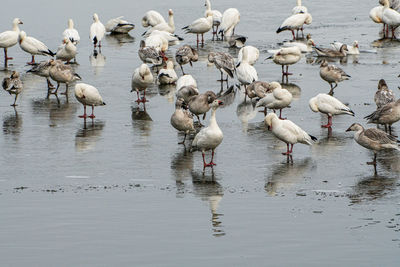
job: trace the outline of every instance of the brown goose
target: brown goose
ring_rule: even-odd
[[[185,75],[184,71],[182,66],[188,63],[192,66],[192,62],[194,62],[198,61],[198,54],[196,50],[190,46],[189,45],[185,45],[177,49],[175,56],[176,60],[176,62],[180,65],[183,75]]]
[[[320,76],[323,80],[327,81],[330,85],[331,89],[329,93],[332,96],[334,94],[333,90],[337,87],[337,83],[346,80],[348,80],[351,76],[347,74],[340,68],[333,65],[328,65],[327,61],[323,60],[320,66]],[[335,84],[335,86],[332,85]]]
[[[51,66],[49,70],[49,74],[52,79],[57,82],[57,87],[54,93],[56,95],[61,83],[65,83],[66,85],[66,90],[63,94],[67,95],[68,94],[68,90],[69,84],[77,80],[81,80],[81,77],[73,70],[71,66],[67,65],[61,64],[55,60],[51,60],[50,64]]]
[[[234,77],[235,67],[235,63],[234,59],[230,54],[222,52],[210,52],[208,56],[208,60],[209,62],[214,64],[216,68],[220,71],[221,75],[221,79],[219,81],[223,82],[223,81],[228,81],[228,76],[232,78]],[[224,80],[223,77],[223,73],[227,73],[227,78]]]
[[[203,126],[200,121],[199,115],[204,114],[203,116],[203,120],[205,119],[206,115],[206,114],[210,109],[210,105],[217,97],[215,93],[211,91],[207,91],[203,94],[196,95],[192,97],[191,97],[188,104],[189,108],[189,109],[197,118],[200,125]]]
[[[395,102],[392,102],[385,105],[378,109],[374,112],[371,114],[365,117],[365,119],[368,119],[368,123],[372,123],[385,125],[385,130],[387,133],[388,127],[390,136],[392,133],[391,125],[396,122],[400,120],[400,99]]]
[[[376,104],[378,109],[387,104],[393,102],[395,102],[395,97],[393,91],[389,89],[384,79],[380,79],[378,83],[378,89],[376,93],[375,92],[374,100]]]
[[[13,94],[15,95],[14,103],[10,105],[16,107],[16,102],[18,96],[22,91],[23,87],[23,83],[21,82],[19,72],[15,71],[13,71],[10,77],[4,78],[2,84],[3,89],[9,93],[10,95]]]
[[[325,57],[343,57],[347,56],[348,49],[346,44],[345,44],[340,47],[339,51],[335,50],[336,49],[323,48],[315,47],[315,50],[318,55],[318,56]]]
[[[184,132],[184,137],[183,141],[178,143],[179,144],[184,144],[187,135],[191,132],[195,132],[195,129],[193,123],[193,117],[191,113],[184,109],[186,107],[186,103],[184,102],[183,98],[178,98],[175,104],[175,111],[172,115],[170,121],[171,125],[177,130],[183,132]]]
[[[266,93],[271,91],[270,84],[267,82],[259,81],[255,81],[247,86],[245,92],[247,96],[251,99],[257,97],[261,98],[265,97],[265,95]]]

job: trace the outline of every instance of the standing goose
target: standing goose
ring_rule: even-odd
[[[49,79],[50,75],[49,71],[52,66],[51,63],[52,62],[55,60],[51,59],[49,60],[40,62],[38,65],[34,65],[31,69],[27,71],[39,76],[44,77],[45,77],[47,81],[48,93],[48,97],[49,95],[51,90],[55,88]],[[59,64],[64,64],[60,61],[54,61]]]
[[[234,35],[236,26],[240,21],[240,15],[239,11],[235,8],[230,8],[226,10],[225,10],[222,16],[221,24],[220,25],[220,29],[219,33],[222,34],[222,38],[223,40],[224,36],[230,37],[230,36]]]
[[[20,31],[18,41],[22,50],[32,55],[32,59],[31,62],[26,63],[30,65],[36,64],[35,63],[35,55],[48,55],[53,57],[55,54],[50,50],[48,48],[45,44],[38,40],[32,37],[28,37],[24,31]]]
[[[159,24],[164,23],[165,23],[165,20],[159,12],[153,10],[149,10],[151,11],[146,12],[141,21],[142,25],[142,26],[146,28],[150,26],[153,27]]]
[[[361,125],[357,123],[353,123],[345,132],[354,131],[354,138],[357,143],[362,146],[374,152],[374,160],[371,162],[367,162],[368,165],[372,165],[376,166],[377,153],[382,150],[393,149],[400,150],[399,145],[400,141],[394,137],[386,133],[381,130],[372,128],[365,130]]]
[[[59,88],[61,83],[65,83],[66,85],[66,91],[62,94],[68,95],[68,92],[69,84],[77,80],[81,80],[81,77],[73,70],[71,66],[60,63],[60,61],[52,60],[50,63],[51,66],[49,70],[49,74],[52,79],[57,82],[57,87],[54,93],[55,94],[57,94]]]
[[[312,52],[313,48],[315,45],[314,41],[310,38],[309,38],[305,44],[301,42],[285,42],[283,43],[283,47],[297,47],[300,49],[301,53],[307,53]]]
[[[253,66],[257,61],[259,58],[259,53],[260,55],[259,49],[253,46],[245,46],[240,49],[238,55],[238,63],[240,63],[242,61],[243,53],[244,50],[247,50],[247,60],[249,64]]]
[[[95,49],[97,45],[98,44],[99,49],[101,46],[101,41],[105,34],[105,27],[101,22],[99,19],[98,15],[95,13],[94,12],[93,18],[93,22],[90,28],[90,39],[93,43]]]
[[[395,102],[392,102],[385,105],[378,109],[374,112],[371,114],[365,117],[365,119],[368,119],[368,123],[373,123],[378,124],[385,125],[385,130],[387,133],[387,126],[389,126],[389,134],[392,135],[392,129],[391,125],[396,122],[400,120],[400,99]]]
[[[256,98],[256,97],[261,99],[265,97],[267,93],[271,91],[271,87],[269,83],[261,81],[255,81],[247,86],[246,88],[245,95],[249,97],[251,99]]]
[[[195,86],[193,87],[197,88],[197,83],[195,79],[194,79],[192,75],[184,75],[180,77],[179,78],[177,82],[177,86],[176,87],[178,91],[183,87],[186,86]]]
[[[132,86],[131,92],[136,91],[137,93],[137,99],[136,101],[138,104],[147,102],[146,97],[146,91],[147,87],[148,87],[154,83],[154,79],[152,74],[149,68],[146,64],[142,64],[140,67],[135,69],[132,77],[131,88]],[[139,91],[143,91],[143,96],[141,99]]]
[[[74,23],[72,19],[69,19],[68,22],[68,28],[64,30],[63,35],[64,38],[66,38],[70,39],[73,44],[76,45],[80,42],[80,37],[78,32],[74,27]]]
[[[340,48],[339,50],[334,49],[324,48],[315,47],[315,50],[318,55],[318,56],[325,57],[343,57],[347,56],[348,52],[348,49],[346,44],[343,44]]]
[[[183,99],[179,97],[176,101],[175,106],[175,111],[172,115],[170,121],[171,125],[177,130],[183,132],[184,132],[184,137],[183,141],[178,143],[179,144],[184,144],[186,139],[187,134],[191,132],[195,132],[195,130],[193,122],[193,116],[187,110],[183,109],[186,105]]]
[[[4,78],[2,84],[3,89],[9,93],[10,95],[13,94],[15,95],[14,103],[10,105],[16,107],[16,102],[18,96],[22,91],[23,87],[23,83],[21,82],[19,72],[15,71],[13,71],[10,77]]]
[[[383,4],[384,8],[383,7],[382,19],[383,23],[387,25],[387,32],[390,25],[392,33],[392,38],[396,37],[395,36],[395,30],[399,25],[400,27],[400,13],[397,11],[391,8],[390,9],[390,5],[389,0],[381,0],[380,2]]]
[[[292,73],[289,73],[288,70],[289,65],[291,65],[297,63],[301,58],[301,50],[296,46],[292,46],[294,47],[284,47],[278,50],[272,57],[273,62],[276,64],[281,65],[282,69],[282,76],[285,76],[292,75]],[[284,66],[286,66],[286,71],[285,73]]]
[[[280,84],[277,82],[272,82],[269,84],[269,88],[271,92],[272,93],[268,93],[262,98],[257,102],[256,107],[264,107],[264,114],[266,114],[266,112],[267,108],[275,110],[279,109],[280,111],[279,119],[285,120],[282,117],[282,109],[287,107],[291,104],[293,97],[291,93],[286,89],[282,88]]]
[[[336,115],[346,114],[354,116],[354,112],[340,101],[334,97],[327,94],[318,94],[318,95],[310,99],[309,104],[310,107],[313,112],[320,112],[327,115],[328,117],[328,123],[325,125],[320,126],[326,128],[331,128],[332,124],[332,117]]]
[[[222,52],[210,52],[208,56],[208,60],[209,62],[214,64],[216,68],[220,71],[221,75],[221,82],[226,81],[228,81],[228,76],[232,78],[234,77],[235,67],[235,63],[233,58],[230,54]],[[225,81],[223,78],[223,73],[226,73],[227,77]]]
[[[93,112],[94,110],[94,106],[102,106],[107,104],[103,101],[101,96],[98,90],[93,86],[88,84],[82,83],[77,83],[75,87],[75,96],[78,101],[83,104],[84,108],[84,114],[78,117],[86,119],[88,117],[92,119],[96,118]],[[88,116],[87,117],[86,111],[86,107],[87,105],[92,107],[92,114]]]
[[[253,82],[258,80],[258,75],[256,70],[253,66],[249,64],[248,57],[248,53],[249,53],[247,49],[244,49],[242,53],[242,58],[241,60],[236,67],[236,74],[238,79],[241,84],[245,86],[245,87]]]
[[[182,71],[183,75],[185,75],[185,73],[182,66],[188,63],[192,66],[192,62],[194,62],[198,61],[198,53],[195,49],[188,45],[184,45],[176,50],[175,58],[177,63],[179,64]]]
[[[172,34],[175,32],[174,15],[173,11],[170,8],[168,12],[169,15],[167,24],[165,21],[158,24],[154,26],[142,34],[142,36],[147,36],[151,34],[154,30],[165,31],[166,31]]]
[[[283,22],[276,32],[278,34],[283,31],[289,30],[291,31],[293,36],[293,40],[296,40],[296,37],[294,33],[294,30],[302,30],[303,33],[303,26],[304,24],[308,25],[312,23],[312,16],[308,13],[302,13],[300,14],[296,14],[289,17]]]
[[[295,143],[300,143],[308,145],[312,145],[314,141],[317,141],[317,138],[307,133],[298,126],[289,120],[283,120],[279,119],[275,113],[269,113],[265,118],[265,124],[271,129],[273,134],[280,140],[287,144],[287,152],[281,154],[286,155],[291,155],[293,151],[293,147]],[[289,151],[289,143],[291,147]]]
[[[163,62],[163,58],[161,54],[156,48],[148,46],[146,46],[146,44],[144,40],[141,40],[140,45],[140,47],[138,51],[139,57],[143,62],[144,63],[146,63],[156,65],[161,65]]]
[[[220,11],[211,9],[211,5],[210,0],[205,0],[205,5],[206,9],[205,13],[205,17],[207,17],[209,12],[213,13],[212,14],[213,20],[213,27],[212,25],[213,31],[213,39],[215,35],[217,35],[219,25],[221,24],[222,19],[222,15]]]
[[[151,35],[145,39],[145,46],[155,48],[161,55],[163,60],[166,61],[169,59],[165,56],[165,53],[168,49],[168,41],[164,36],[160,35]]]
[[[358,55],[360,54],[358,41],[356,39],[350,47],[350,45],[346,45],[347,47],[346,55]],[[340,51],[341,47],[345,44],[335,41],[337,42],[331,43],[331,47],[335,50]]]
[[[395,102],[395,98],[394,94],[392,90],[388,89],[387,85],[384,79],[380,79],[378,83],[378,89],[376,93],[375,92],[374,100],[376,104],[378,109],[387,104],[393,102]]]
[[[292,14],[295,14],[308,13],[308,9],[304,6],[302,6],[302,2],[301,0],[297,0],[297,4],[292,10]]]
[[[159,71],[158,78],[159,84],[163,85],[170,84],[175,84],[178,79],[177,75],[174,69],[174,64],[172,60],[168,60],[170,61],[167,61],[167,66]]]
[[[197,148],[202,152],[203,164],[203,171],[207,167],[212,167],[216,165],[213,161],[215,149],[222,142],[223,138],[223,134],[217,123],[216,118],[216,111],[219,106],[223,105],[223,102],[219,100],[214,100],[211,105],[212,111],[211,117],[210,119],[209,126],[201,130],[195,137],[192,143],[192,148]],[[206,163],[205,158],[205,152],[212,149],[212,155],[210,163]]]
[[[208,32],[212,27],[213,25],[213,15],[211,12],[207,12],[207,17],[205,18],[200,18],[194,21],[189,25],[182,28],[185,32],[186,33],[191,33],[196,34],[197,38],[197,47],[199,44],[199,35],[200,33],[202,38],[201,40],[201,44],[204,45],[204,33]]]
[[[320,66],[320,76],[321,78],[329,83],[331,88],[330,92],[328,94],[332,96],[334,94],[333,90],[337,87],[337,83],[346,80],[348,80],[351,76],[347,74],[340,68],[333,65],[328,65],[327,61],[323,60]],[[334,86],[332,85],[335,84]]]
[[[210,91],[207,91],[203,94],[195,95],[190,98],[188,103],[189,109],[197,118],[200,125],[202,126],[201,122],[200,121],[199,115],[203,114],[203,120],[205,119],[206,115],[206,113],[210,110],[211,106],[210,105],[217,97],[214,92]]]
[[[63,61],[66,61],[66,63],[69,63],[70,60],[74,59],[77,53],[77,49],[76,47],[70,39],[65,37],[63,41],[63,43],[58,49],[56,53],[56,59]]]
[[[157,35],[161,36],[163,38],[168,41],[168,45],[171,46],[179,44],[179,43],[184,39],[178,36],[179,35],[172,34],[168,32],[164,31],[154,30],[149,36],[149,37]]]
[[[135,25],[134,24],[122,19],[124,17],[122,16],[119,17],[111,19],[107,22],[105,26],[106,32],[114,33],[119,34],[126,34],[128,33],[135,28]]]
[[[12,30],[0,33],[0,48],[4,48],[4,55],[5,63],[9,60],[10,60],[14,59],[12,57],[8,57],[7,53],[7,49],[17,44],[19,36],[20,30],[18,26],[19,24],[23,24],[23,23],[19,18],[15,18],[13,21],[13,25]]]
[[[369,13],[369,17],[372,18],[370,19],[376,23],[381,24],[382,22],[383,26],[383,37],[387,37],[386,30],[386,24],[384,24],[382,19],[383,15],[383,12],[384,6],[380,5],[371,9]]]

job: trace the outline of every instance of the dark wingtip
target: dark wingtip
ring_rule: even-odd
[[[313,141],[317,141],[318,140],[315,136],[309,135]]]
[[[106,105],[106,103],[104,102],[101,104]]]

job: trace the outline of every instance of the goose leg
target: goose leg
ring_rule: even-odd
[[[289,150],[289,143],[287,143],[287,152],[281,154],[286,155],[290,155],[292,152],[292,150]],[[292,148],[293,150],[293,146],[292,144]]]
[[[210,163],[208,165],[212,167],[216,165],[213,161],[214,155],[214,149],[212,149],[212,157]]]
[[[205,126],[201,123],[200,118],[199,116],[195,114],[198,120],[198,122],[201,127],[203,126]]]
[[[86,119],[87,118],[86,109],[86,105],[84,105],[84,114],[77,117],[82,118]]]
[[[49,78],[49,77],[46,78],[47,82],[47,85],[49,90],[54,89],[55,89],[54,85],[52,84]]]
[[[66,83],[66,91],[63,93],[60,94],[64,95],[68,95],[68,83]]]
[[[203,171],[207,166],[208,168],[208,165],[205,161],[205,154],[203,150],[202,154],[203,162]]]
[[[6,61],[14,59],[12,57],[8,57],[7,54],[7,48],[4,48],[5,60]]]
[[[284,120],[286,120],[286,118],[282,118],[282,109],[280,109],[280,112],[279,119]]]
[[[18,105],[16,105],[16,99],[17,101],[18,94],[16,94],[15,97],[14,103],[10,105],[14,107]]]
[[[31,62],[26,63],[29,65],[34,65],[35,63],[35,59],[33,54],[32,57]]]
[[[301,26],[302,38],[304,38],[303,26],[302,28]]]
[[[204,34],[201,34],[202,38],[202,48],[204,45]]]
[[[372,165],[376,166],[377,153],[374,153],[374,160],[371,162],[367,162],[367,165]]]
[[[328,124],[325,125],[321,125],[321,127],[326,128],[331,128],[332,124],[332,117],[328,115]]]
[[[180,65],[181,70],[183,74],[184,76],[185,74],[185,73],[183,69],[182,65]]]
[[[92,104],[92,114],[88,116],[89,118],[94,119],[95,118],[94,111],[94,107]]]
[[[60,84],[61,83],[57,82],[57,87],[54,93],[55,94],[57,94],[58,90],[60,86]]]
[[[143,103],[148,102],[148,100],[146,100],[146,90],[144,90],[143,97],[141,99],[142,104]]]
[[[284,72],[285,76],[292,75],[294,74],[288,72],[288,65],[286,65],[286,72]],[[283,67],[283,66],[282,65],[282,67]]]
[[[291,30],[293,36],[293,40],[296,40],[295,33],[294,35],[294,30]]]
[[[199,34],[195,34],[197,35],[197,48],[199,44]]]
[[[178,143],[179,144],[183,144],[184,145],[186,138],[187,135],[185,131],[185,133],[183,141]]]

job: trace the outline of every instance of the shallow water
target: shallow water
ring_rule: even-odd
[[[314,58],[305,58],[291,68],[290,87],[296,99],[283,114],[318,138],[319,142],[311,148],[296,144],[292,162],[280,154],[287,147],[267,131],[263,123],[263,114],[255,111],[238,90],[217,113],[218,122],[224,134],[224,140],[216,152],[216,168],[202,172],[201,152],[191,153],[176,143],[183,138],[170,125],[169,120],[174,108],[174,88],[159,88],[155,85],[149,91],[150,98],[145,111],[134,102],[136,95],[130,92],[130,80],[134,69],[141,64],[137,52],[143,30],[139,21],[146,10],[155,9],[166,15],[168,7],[175,11],[177,30],[203,14],[203,1],[150,1],[142,3],[79,1],[57,3],[57,12],[52,10],[53,2],[45,0],[33,3],[5,1],[10,14],[0,16],[1,31],[8,29],[13,16],[19,16],[25,24],[20,28],[56,50],[69,17],[73,18],[81,36],[77,69],[84,82],[97,86],[107,106],[95,108],[96,120],[85,123],[78,117],[84,110],[75,99],[71,89],[68,100],[63,95],[46,100],[46,79],[24,73],[24,89],[15,111],[10,105],[13,99],[3,91],[0,100],[2,131],[0,135],[0,208],[2,215],[0,222],[0,257],[4,266],[139,265],[157,266],[251,265],[319,266],[324,265],[397,266],[399,260],[400,232],[400,195],[399,191],[400,155],[396,152],[382,153],[378,158],[378,175],[366,163],[374,155],[355,143],[351,134],[343,132],[354,122],[365,124],[363,117],[374,110],[373,96],[379,79],[384,78],[392,90],[398,87],[399,42],[377,42],[380,27],[368,19],[368,11],[376,5],[375,1],[364,1],[356,4],[348,1],[304,1],[313,16],[313,23],[304,31],[312,33],[316,45],[329,46],[330,42],[338,40],[350,43],[357,38],[363,52],[357,57],[348,57],[347,62],[335,62],[353,77],[339,84],[334,95],[355,110],[356,117],[344,116],[335,117],[332,134],[319,127],[327,118],[310,111],[307,100],[321,92],[329,92],[329,85],[319,77],[319,65]],[[294,5],[293,1],[277,4],[270,1],[251,1],[252,5],[239,1],[222,0],[212,7],[221,10],[233,6],[241,11],[241,20],[236,32],[249,37],[247,44],[256,46],[261,50],[260,60],[255,66],[262,81],[280,80],[280,67],[265,59],[267,49],[278,47],[283,40],[290,38],[290,32],[274,33]],[[87,38],[93,11],[98,12],[104,24],[109,18],[123,15],[137,25],[130,37],[106,36],[101,53],[95,57]],[[206,46],[200,49],[200,61],[184,69],[197,79],[200,91],[220,91],[218,70],[206,63],[207,53],[214,50],[237,52],[221,42],[212,42],[208,33]],[[8,69],[24,72],[30,68],[24,65],[31,58],[16,46],[8,51],[14,59]],[[195,36],[185,36],[185,43],[194,44]],[[166,55],[173,58],[175,46]],[[1,71],[0,80],[10,72]]]

